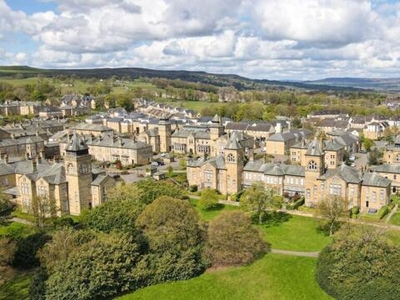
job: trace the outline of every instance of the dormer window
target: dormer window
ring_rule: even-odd
[[[308,169],[311,170],[317,170],[317,163],[314,161],[310,161],[308,165]]]

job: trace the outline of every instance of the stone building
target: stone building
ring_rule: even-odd
[[[219,190],[222,194],[232,194],[237,193],[241,190],[242,180],[242,175],[244,164],[244,149],[233,134],[228,143],[225,147],[223,155],[219,155],[215,157],[208,158],[206,153],[205,156],[195,160],[193,159],[189,160],[187,166],[187,176],[189,185],[197,185],[200,190],[206,188],[211,188]]]
[[[104,202],[104,195],[107,190],[115,185],[115,180],[109,176],[93,172],[91,165],[91,157],[88,152],[88,148],[82,137],[78,134],[74,133],[66,148],[66,153],[63,163],[50,163],[42,158],[36,158],[15,162],[8,162],[6,158],[1,160],[0,167],[4,170],[0,175],[0,181],[5,193],[13,196],[17,204],[21,206],[24,211],[29,211],[32,205],[32,201],[35,196],[49,199],[54,202],[56,209],[56,215],[62,215],[67,214],[78,215],[85,209],[89,209]]]

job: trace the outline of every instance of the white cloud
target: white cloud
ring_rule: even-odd
[[[0,44],[2,48],[0,64],[31,64],[43,67],[116,67],[123,66],[197,70],[226,73],[237,73],[250,77],[276,79],[283,78],[316,78],[330,76],[346,76],[359,75],[373,77],[388,74],[393,76],[400,66],[400,4],[377,0],[219,0],[151,0],[47,0],[58,3],[58,10],[30,14],[10,9],[4,0],[0,0]],[[15,49],[7,47],[18,33],[28,34],[39,46],[33,51],[25,50],[21,44],[13,43]]]

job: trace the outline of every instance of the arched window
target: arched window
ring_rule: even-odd
[[[235,158],[233,154],[228,154],[227,159],[228,162],[235,162]]]
[[[310,161],[308,165],[308,169],[311,170],[317,170],[317,163],[314,161]]]
[[[73,164],[70,163],[68,166],[67,170],[69,174],[74,174],[75,173],[75,169],[73,165]]]

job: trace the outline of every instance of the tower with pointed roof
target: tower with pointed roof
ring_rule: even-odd
[[[171,134],[172,136],[171,124],[166,114],[163,114],[158,124],[158,131],[160,139],[160,151],[163,152],[169,152],[171,149]]]
[[[209,129],[210,129],[210,139],[214,141],[215,140],[219,138],[223,133],[224,129],[222,123],[221,117],[220,116],[216,114],[213,118],[211,122],[212,123]]]
[[[315,138],[310,144],[305,155],[305,204],[308,206],[313,206],[324,196],[320,189],[320,184],[318,178],[324,173],[325,169],[324,160],[325,162],[325,156],[322,145],[321,140]]]
[[[90,188],[92,180],[91,160],[91,156],[89,155],[88,148],[83,138],[78,134],[74,132],[66,148],[66,153],[64,157],[66,175],[66,179],[68,183],[68,193],[70,214],[75,215],[79,215],[83,209],[92,208]]]
[[[226,189],[227,193],[236,193],[241,190],[242,180],[242,176],[244,165],[244,149],[240,144],[235,134],[233,134],[229,140],[226,147],[224,152],[226,169]]]

